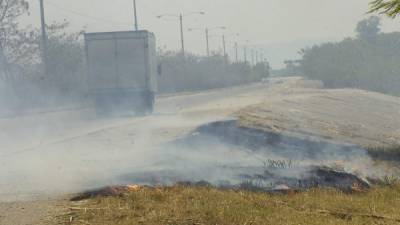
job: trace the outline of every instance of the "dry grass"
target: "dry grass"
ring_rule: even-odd
[[[120,197],[99,198],[74,204],[69,214],[61,217],[61,224],[124,225],[146,224],[151,225],[193,225],[197,224],[222,225],[254,225],[269,224],[273,225],[286,224],[306,225],[317,224],[400,224],[400,184],[376,187],[368,193],[350,195],[334,190],[312,190],[303,193],[287,195],[270,195],[262,193],[257,193],[215,189],[211,188],[177,186],[169,188],[144,188],[136,192]]]

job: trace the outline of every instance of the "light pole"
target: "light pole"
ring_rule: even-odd
[[[207,46],[207,55],[210,56],[209,44],[209,40],[210,36],[209,37],[209,32],[215,30],[226,30],[226,27],[225,26],[222,26],[218,27],[206,28],[206,32]],[[224,36],[223,38],[223,43],[224,41]]]
[[[204,28],[206,36],[206,49],[207,55],[209,58],[210,54],[210,31],[216,30],[220,29],[218,30],[224,30],[227,28],[222,26],[220,27],[213,27],[209,28],[209,27]],[[203,30],[203,28],[189,28],[189,31],[199,30]]]
[[[182,55],[184,59],[185,57],[185,48],[184,39],[183,24],[183,17],[182,12],[179,16],[180,26],[180,31],[181,41]]]
[[[206,41],[206,48],[207,56],[209,57],[210,56],[209,41],[209,32],[208,28],[205,29]]]
[[[244,62],[247,63],[248,62],[247,59],[247,46],[244,46]]]
[[[41,33],[42,53],[42,57],[44,69],[44,74],[47,79],[48,76],[48,59],[47,54],[48,50],[48,41],[46,31],[45,17],[44,4],[43,0],[40,0],[40,7],[41,25]]]
[[[251,64],[254,65],[255,53],[254,49],[251,49]]]
[[[137,31],[139,30],[138,25],[137,10],[136,4],[136,0],[133,0],[134,13],[135,25],[135,30]]]
[[[235,58],[237,64],[238,62],[238,44],[239,43],[235,42]]]
[[[225,35],[222,35],[223,49],[223,55],[226,61],[226,46]]]
[[[225,26],[221,26],[219,27],[215,27],[207,28],[209,27],[204,28],[205,32],[206,46],[206,51],[208,58],[210,55],[210,47],[209,43],[210,35],[210,31],[221,29],[219,30],[225,30],[226,28]],[[189,31],[199,30],[203,30],[203,28],[190,28]]]
[[[181,52],[184,59],[185,55],[185,46],[184,37],[184,33],[183,26],[184,28],[183,22],[183,18],[190,15],[197,15],[195,14],[203,15],[206,13],[204,12],[191,12],[186,14],[180,13],[179,15],[171,14],[165,14],[157,16],[157,18],[162,19],[160,18],[167,17],[171,17],[178,18],[179,20],[180,26],[180,30],[181,48]]]
[[[265,63],[266,59],[265,61],[264,52],[263,50],[260,54],[260,59],[262,63]]]
[[[226,52],[226,38],[229,37],[235,36],[238,37],[241,35],[239,33],[235,33],[233,34],[224,35],[222,36],[223,46],[223,54],[226,59],[228,59]]]
[[[251,42],[248,40],[244,40],[246,41],[242,41],[246,43],[243,45],[244,60],[244,63],[247,63],[248,62],[247,57],[247,44]]]

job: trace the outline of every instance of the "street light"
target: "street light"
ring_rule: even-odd
[[[194,15],[205,15],[205,12],[200,11],[198,12],[190,12],[185,14],[181,13],[177,15],[178,14],[165,14],[159,15],[156,17],[160,19],[166,17],[171,17],[178,18],[180,22],[180,32],[181,40],[182,56],[185,57],[185,48],[184,39],[183,22],[183,18],[187,16]]]
[[[223,53],[225,58],[227,58],[226,49],[226,37],[231,37],[236,36],[234,37],[238,37],[241,35],[238,33],[231,33],[233,34],[222,35],[223,47]],[[236,61],[237,59],[237,47],[236,48]],[[237,45],[236,43],[235,46],[237,46]]]
[[[207,28],[209,27],[204,28],[205,32],[206,42],[206,48],[207,56],[210,56],[209,39],[210,37],[210,34],[209,36],[210,31],[221,29],[219,30],[224,30],[228,29],[224,26],[218,26],[220,27],[215,27]],[[204,29],[202,28],[189,28],[189,31],[202,30]]]
[[[230,33],[232,34],[215,35],[210,37],[221,37],[222,39],[222,49],[223,53],[222,53],[225,59],[225,60],[227,64],[228,58],[228,56],[226,48],[226,39],[227,37],[231,37],[235,36],[237,37],[241,35],[238,33]],[[238,60],[237,57],[238,57],[237,54],[237,42],[235,42],[236,57],[236,61]]]
[[[252,52],[251,58],[252,62],[250,62],[254,65],[257,65],[259,63],[263,61],[262,57],[263,59],[262,53],[261,53],[258,45],[254,45],[250,46],[252,47],[251,53]]]
[[[250,43],[250,41],[249,40],[245,40],[241,42],[243,42],[246,44],[243,44],[243,48],[244,58],[244,62],[247,63],[248,62],[247,59],[247,45],[245,45]]]
[[[260,52],[256,51],[256,64],[260,63],[259,62],[259,53]]]
[[[225,26],[222,26],[218,27],[206,28],[205,32],[206,32],[207,48],[207,56],[210,56],[209,41],[209,32],[215,30],[226,30],[226,27]]]
[[[251,64],[254,65],[254,64],[255,60],[254,62],[255,58],[255,51],[253,47],[251,50]]]
[[[253,45],[251,50],[251,63],[252,65],[256,65],[258,62],[258,51],[259,50],[255,49],[255,45]]]

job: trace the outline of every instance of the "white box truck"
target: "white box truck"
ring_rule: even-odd
[[[89,93],[93,100],[98,114],[107,115],[142,115],[150,113],[153,111],[155,96],[157,89],[157,71],[158,73],[156,58],[156,49],[155,38],[153,34],[147,31],[128,31],[124,32],[85,33],[85,45],[87,61],[87,69]]]

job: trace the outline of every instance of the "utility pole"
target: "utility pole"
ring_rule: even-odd
[[[162,19],[160,18],[167,17],[174,17],[179,19],[180,27],[181,46],[182,56],[185,57],[185,51],[184,38],[183,21],[183,17],[186,16],[197,14],[205,15],[204,14],[206,13],[204,12],[198,11],[200,12],[192,12],[184,15],[183,13],[177,14],[179,15],[171,14],[166,14],[158,15],[157,18]]]
[[[238,44],[239,43],[235,42],[235,58],[237,64],[238,62]]]
[[[183,23],[183,17],[182,12],[179,16],[180,24],[181,36],[181,40],[182,54],[183,58],[185,57],[185,53],[184,38]]]
[[[247,59],[247,48],[248,47],[244,46],[244,62],[247,63],[248,62]]]
[[[206,37],[206,46],[207,56],[209,57],[210,56],[209,41],[209,32],[208,28],[205,29]]]
[[[47,79],[48,75],[48,55],[47,57],[48,49],[48,41],[46,31],[45,15],[44,8],[44,4],[43,0],[39,0],[40,2],[40,6],[41,24],[41,34],[42,36],[41,41],[42,47],[41,45],[42,51],[42,57],[44,69],[44,74]]]
[[[228,56],[226,52],[226,44],[225,35],[222,35],[223,49],[223,54],[224,58],[225,68],[225,70],[228,64]]]
[[[251,52],[251,64],[254,65],[254,49],[252,49]]]
[[[6,78],[6,62],[4,53],[2,44],[0,42],[0,80],[4,80],[5,82]]]
[[[205,33],[206,49],[206,54],[209,58],[210,54],[209,41],[209,28],[207,27],[204,29]],[[188,30],[190,31],[199,30],[204,30],[201,28],[189,28]]]
[[[223,49],[223,55],[226,59],[227,56],[226,51],[226,46],[225,35],[222,35]]]
[[[255,60],[255,64],[258,64],[259,60],[259,58],[258,51],[255,51],[255,55],[256,59]]]
[[[135,30],[137,31],[139,30],[138,25],[137,10],[136,4],[136,0],[133,0],[134,13],[135,25]]]

